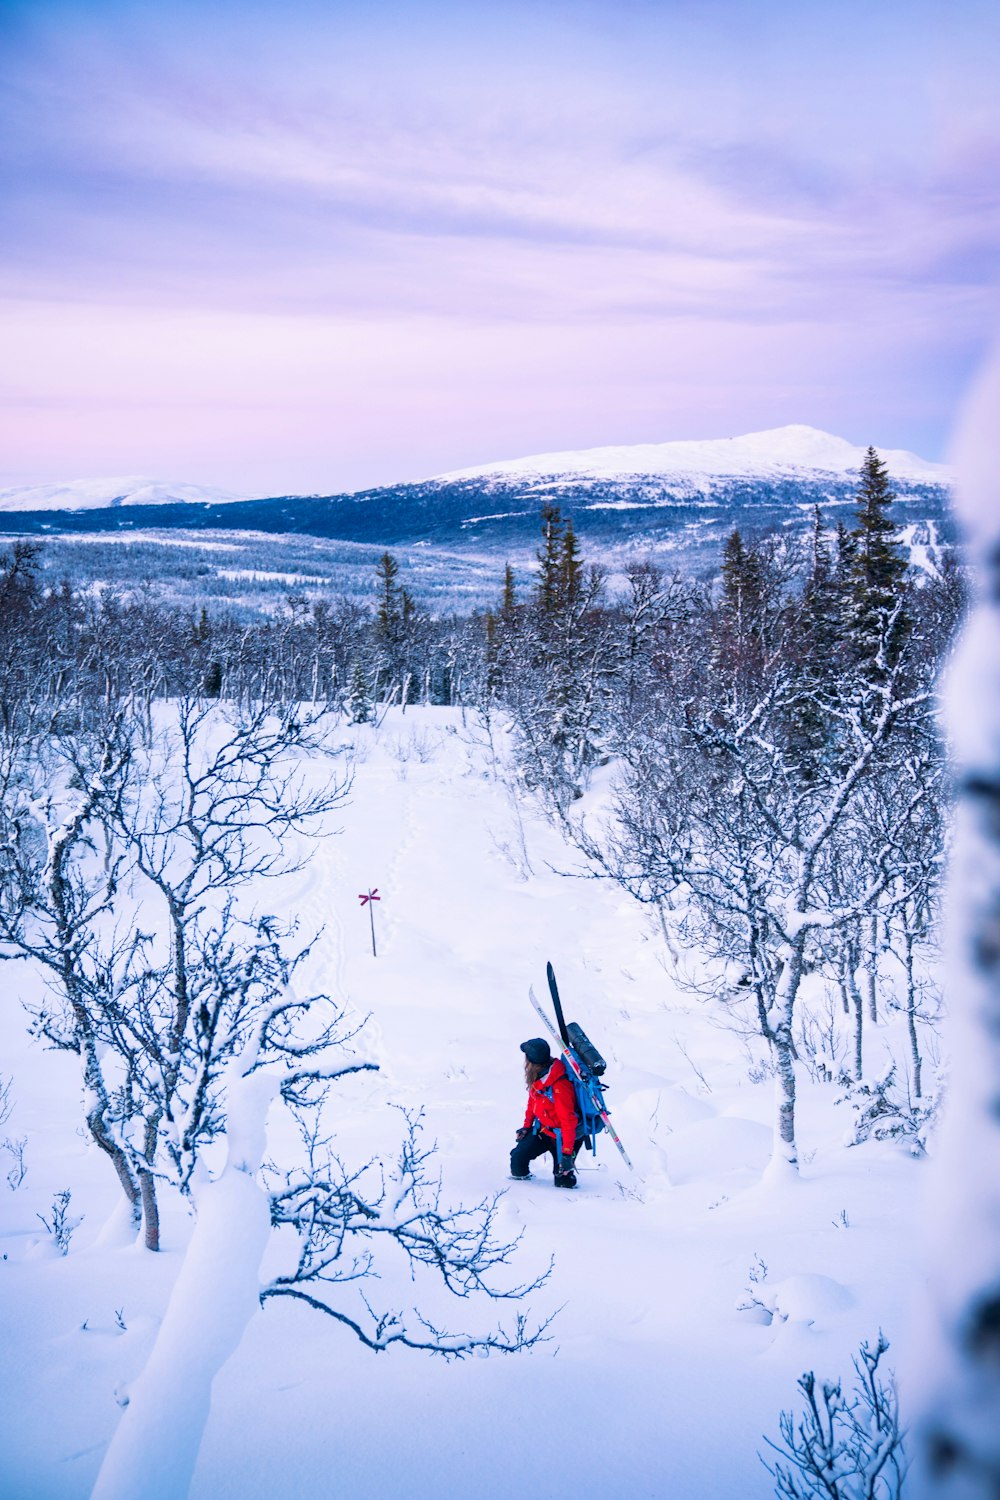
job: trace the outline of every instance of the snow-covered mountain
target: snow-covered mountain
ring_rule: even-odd
[[[627,479],[645,476],[661,478],[673,477],[691,482],[721,478],[784,478],[799,472],[814,474],[857,475],[867,448],[806,425],[796,424],[731,438],[604,447],[542,454],[459,470],[436,476],[440,483],[474,479],[557,478]],[[930,462],[907,451],[879,449],[894,478],[933,484],[949,484],[951,475],[944,465]]]
[[[444,473],[433,478],[347,494],[279,496],[250,500],[204,487],[125,479],[0,493],[0,531],[44,534],[182,528],[308,535],[379,547],[440,549],[453,557],[500,558],[529,567],[538,546],[540,506],[553,502],[571,519],[589,558],[616,570],[628,555],[660,556],[667,566],[708,574],[716,569],[726,535],[736,526],[747,535],[806,530],[818,505],[829,527],[853,514],[865,448],[808,426],[797,425],[726,439],[598,448],[538,455]],[[929,556],[953,541],[949,469],[904,451],[881,448],[898,501],[895,517],[911,545]]]
[[[223,489],[179,481],[152,480],[144,477],[129,476],[68,481],[54,484],[0,489],[0,512],[75,511],[122,507],[183,504],[221,504],[241,501],[247,497]]]

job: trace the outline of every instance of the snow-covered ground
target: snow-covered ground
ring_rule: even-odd
[[[447,1363],[401,1349],[373,1356],[331,1321],[293,1303],[268,1302],[217,1379],[192,1493],[196,1500],[345,1496],[559,1500],[581,1486],[613,1500],[763,1500],[774,1488],[757,1455],[805,1369],[847,1378],[859,1341],[886,1330],[892,1365],[904,1366],[924,1165],[891,1145],[844,1146],[850,1120],[833,1086],[800,1081],[801,1180],[777,1183],[764,1175],[771,1149],[772,1083],[747,1081],[748,1056],[761,1056],[715,1009],[677,986],[659,928],[617,888],[585,875],[563,837],[494,777],[474,723],[453,710],[412,709],[348,731],[358,747],[355,787],[307,866],[282,886],[282,908],[323,931],[305,979],[371,1017],[356,1047],[381,1068],[343,1085],[339,1150],[358,1162],[399,1134],[393,1103],[422,1108],[439,1147],[446,1199],[472,1202],[504,1186],[503,1229],[523,1235],[518,1272],[527,1279],[556,1258],[550,1282],[531,1299],[536,1318],[558,1311],[550,1341],[523,1355]],[[89,1494],[128,1389],[150,1351],[191,1230],[179,1206],[166,1210],[163,1254],[115,1242],[113,1174],[78,1132],[78,1070],[67,1056],[45,1053],[29,1039],[17,998],[35,992],[37,977],[13,963],[5,968],[1,1074],[13,1077],[14,1110],[0,1137],[26,1138],[27,1177],[15,1191],[0,1178],[0,1305],[5,1351],[0,1402],[0,1493],[8,1500],[76,1500]],[[566,1006],[608,1058],[609,1104],[637,1170],[629,1173],[608,1142],[583,1164],[577,1193],[557,1192],[542,1172],[529,1184],[507,1184],[507,1156],[525,1104],[519,1043],[540,1030],[526,992],[544,993],[545,960],[553,961]],[[62,1258],[38,1219],[65,1187],[82,1222]],[[377,886],[377,959],[358,894]],[[749,1289],[776,1313],[738,1311]],[[478,1315],[456,1302],[451,1326],[467,1328]]]

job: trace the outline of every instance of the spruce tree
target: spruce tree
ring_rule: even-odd
[[[766,610],[765,591],[765,573],[758,547],[746,546],[739,530],[735,528],[726,540],[721,571],[721,592],[717,620],[715,662],[726,683],[742,691],[754,680],[760,667]]]
[[[390,691],[398,688],[403,704],[412,700],[410,695],[416,635],[417,613],[413,599],[408,590],[398,583],[399,565],[395,558],[387,551],[377,560],[376,575],[379,599],[375,624],[375,635],[383,653],[381,666],[386,670]]]
[[[839,593],[845,600],[850,590],[854,571],[857,548],[857,538],[847,527],[843,520],[838,519],[836,529],[836,541],[834,563],[834,582]]]
[[[841,589],[838,583],[838,567],[826,538],[820,508],[815,505],[807,571],[797,613],[792,647],[800,692],[790,705],[788,720],[789,742],[805,780],[816,780],[824,762],[836,759],[836,719],[831,719],[830,708],[837,699],[839,679],[843,669],[842,661],[844,628]]]
[[[374,706],[367,677],[360,662],[353,663],[345,705],[354,724],[365,724],[372,720]]]
[[[722,611],[739,637],[747,638],[758,624],[762,599],[762,582],[760,560],[755,550],[746,546],[739,530],[735,528],[726,541],[721,571],[722,585]]]
[[[536,602],[543,620],[550,621],[557,612],[560,598],[563,557],[563,539],[564,525],[559,508],[547,503],[541,510],[543,537],[543,546],[536,554],[539,570],[536,588]]]
[[[500,610],[500,615],[504,622],[509,624],[513,620],[517,606],[515,576],[511,565],[508,561],[505,565],[502,598]]]
[[[802,652],[806,670],[819,679],[824,679],[837,670],[843,630],[840,587],[838,581],[838,566],[833,557],[824,532],[821,512],[818,505],[814,507],[814,517],[810,545],[809,569],[803,589],[802,600]]]
[[[902,614],[896,612],[902,596],[907,561],[896,538],[896,526],[887,513],[896,497],[890,486],[888,469],[873,447],[869,447],[861,470],[858,500],[857,523],[851,537],[855,549],[849,563],[850,598],[849,605],[850,633],[856,660],[875,663],[880,657],[890,665],[897,653],[906,629]]]
[[[397,582],[399,565],[387,550],[378,560],[376,567],[376,576],[379,593],[379,604],[376,618],[379,631],[383,638],[391,640],[395,638],[400,620],[400,588]]]
[[[562,539],[558,586],[559,596],[558,603],[561,610],[571,610],[578,602],[581,596],[583,577],[583,564],[580,558],[578,544],[571,519],[567,518]]]

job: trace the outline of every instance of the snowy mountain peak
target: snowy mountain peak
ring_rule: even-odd
[[[103,509],[115,506],[160,505],[175,503],[216,504],[244,500],[245,496],[221,489],[184,482],[155,480],[143,477],[125,477],[67,481],[63,483],[0,490],[0,511],[11,512],[22,511]]]
[[[641,475],[766,478],[798,471],[843,475],[860,470],[867,446],[853,444],[844,439],[803,424],[791,425],[732,438],[602,447],[544,454],[454,471],[437,477],[443,481],[520,476],[617,478]],[[944,465],[929,462],[905,450],[878,449],[893,477],[944,486],[950,482],[950,473]]]

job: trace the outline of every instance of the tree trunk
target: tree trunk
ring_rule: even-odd
[[[155,1181],[152,1173],[144,1170],[139,1172],[139,1182],[144,1230],[144,1243],[146,1249],[156,1252],[160,1250],[160,1228]]]
[[[852,1007],[855,1012],[855,1079],[864,1079],[865,1073],[864,1044],[865,1018],[865,1003],[855,975],[855,961],[858,955],[853,949],[846,970],[847,991],[852,999]]]
[[[920,1056],[916,1026],[916,991],[913,954],[914,944],[913,932],[907,930],[904,934],[904,958],[906,978],[906,1011],[912,1063],[914,1095],[918,1099],[922,1097],[921,1076],[922,1061]]]
[[[854,1077],[859,1082],[863,1077],[863,1044],[864,1006],[859,992],[856,999],[855,1010],[854,1041]]]
[[[128,1204],[131,1221],[136,1232],[140,1229],[142,1209],[140,1190],[127,1154],[109,1130],[105,1118],[108,1107],[108,1099],[93,1039],[89,1034],[80,1038],[80,1050],[84,1065],[84,1085],[92,1104],[86,1116],[87,1126],[93,1140],[111,1161]]]
[[[145,1248],[155,1252],[160,1250],[160,1225],[155,1177],[152,1168],[156,1153],[160,1115],[158,1111],[146,1118],[144,1136],[144,1157],[151,1167],[147,1170],[142,1170],[138,1173],[145,1230]]]
[[[795,1051],[792,1030],[794,1008],[802,972],[805,938],[804,930],[787,946],[781,965],[775,1001],[778,1023],[771,1028],[771,1039],[774,1047],[776,1068],[777,1123],[772,1168],[783,1164],[798,1173],[798,1159],[795,1129],[796,1083],[794,1063]]]
[[[136,1231],[140,1228],[142,1217],[142,1203],[140,1190],[133,1175],[125,1153],[108,1135],[102,1123],[95,1122],[92,1117],[88,1117],[88,1125],[95,1142],[111,1161],[129,1206],[131,1220]]]
[[[796,1083],[792,1050],[781,1034],[784,1028],[779,1028],[775,1041],[776,1074],[778,1090],[777,1108],[778,1120],[778,1138],[775,1144],[775,1158],[784,1161],[797,1171],[798,1167],[797,1146],[795,1136]]]
[[[877,913],[873,913],[870,922],[869,948],[867,982],[869,1010],[869,1017],[873,1025],[878,1022],[877,998],[877,980],[879,929],[879,919]]]
[[[275,1083],[259,1072],[237,1080],[228,1093],[230,1130],[227,1163],[218,1179],[201,1185],[195,1193],[196,1225],[155,1342],[146,1364],[131,1388],[129,1403],[111,1440],[91,1496],[94,1500],[179,1500],[188,1494],[209,1413],[213,1379],[236,1349],[249,1322],[259,1308],[259,1267],[270,1232],[270,1198],[256,1179],[265,1144],[264,1123]]]

